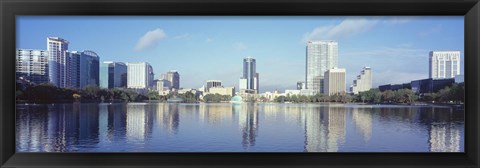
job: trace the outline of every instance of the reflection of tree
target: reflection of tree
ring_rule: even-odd
[[[372,135],[372,128],[373,114],[372,116],[373,110],[370,108],[353,108],[352,111],[352,117],[353,121],[355,124],[356,128],[362,136],[366,143],[367,142],[370,140],[370,139]]]
[[[223,122],[231,123],[232,121],[233,113],[231,109],[232,109],[232,105],[218,104],[212,105],[206,104],[208,105],[203,104],[201,108],[202,109],[201,114],[202,119],[208,123],[209,124],[217,125],[218,123]]]
[[[317,107],[307,106],[304,111],[305,134],[305,148],[304,146],[306,152],[334,152],[338,151],[338,143],[345,140],[345,112],[342,107],[337,107],[323,106]]]
[[[256,105],[252,104],[242,104],[239,113],[239,123],[240,127],[242,130],[242,144],[244,148],[244,149],[248,149],[250,147],[255,145],[256,138],[258,130],[258,110]]]

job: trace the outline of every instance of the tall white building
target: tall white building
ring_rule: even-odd
[[[51,83],[58,87],[66,87],[69,85],[68,76],[69,72],[67,67],[69,63],[68,57],[67,56],[67,52],[69,43],[67,40],[57,37],[48,37],[47,40],[47,50],[49,54],[49,61],[48,65],[49,71],[49,79],[50,83]]]
[[[313,90],[318,93],[324,93],[324,73],[328,70],[338,66],[338,43],[335,41],[307,41],[306,52],[306,89]]]
[[[153,70],[150,64],[146,62],[135,62],[131,63],[127,63],[127,86],[128,88],[137,89],[147,89],[151,87],[153,83]]]
[[[350,87],[350,91],[355,94],[357,94],[360,92],[367,91],[371,89],[372,87],[372,75],[371,68],[369,67],[364,67],[360,73],[361,74],[356,77],[358,78],[354,80],[352,86]]]
[[[454,78],[455,76],[460,74],[460,51],[431,51],[429,54],[429,78],[437,79],[440,78]]]
[[[342,68],[333,68],[335,69],[331,69],[325,72],[324,76],[325,76],[324,82],[325,84],[324,90],[325,92],[328,96],[333,95],[339,93],[346,92],[346,70]]]

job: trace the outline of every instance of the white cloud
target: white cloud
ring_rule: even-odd
[[[234,49],[238,51],[242,51],[247,49],[248,48],[244,43],[240,42],[237,42],[233,44]]]
[[[385,18],[384,22],[387,23],[396,25],[394,24],[404,24],[412,21],[416,19],[418,17],[416,16],[394,16],[392,17],[385,17]]]
[[[306,42],[310,40],[337,40],[341,38],[355,35],[366,32],[372,29],[376,25],[379,20],[379,18],[370,19],[354,17],[351,17],[344,20],[340,23],[336,25],[330,25],[317,27],[312,31],[305,34],[303,38],[303,42]]]
[[[439,24],[433,27],[428,30],[420,32],[417,34],[421,37],[425,37],[430,35],[441,31],[442,27],[443,26]]]
[[[206,43],[210,43],[214,41],[215,40],[211,38],[207,38],[205,41]]]
[[[174,39],[180,40],[181,39],[186,39],[190,38],[191,35],[188,33],[184,33],[186,34],[179,35],[174,37]]]
[[[147,32],[139,39],[135,48],[135,50],[139,51],[151,48],[157,45],[160,41],[166,37],[166,35],[164,31],[162,29],[158,28]]]

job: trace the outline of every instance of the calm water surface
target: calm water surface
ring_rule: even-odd
[[[464,152],[464,111],[458,111],[450,107],[432,106],[359,105],[321,104],[243,104],[239,105],[225,104],[178,104],[156,103],[120,103],[116,104],[90,103],[70,103],[66,104],[17,105],[16,140],[16,150],[22,152],[431,152]]]

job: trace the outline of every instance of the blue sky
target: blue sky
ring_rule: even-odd
[[[391,16],[387,17],[373,16],[363,17],[327,16],[160,16],[21,16],[17,19],[17,48],[26,49],[46,49],[46,37],[60,37],[70,41],[69,50],[91,50],[100,55],[101,61],[148,62],[153,66],[156,78],[169,70],[178,70],[181,76],[181,87],[198,88],[205,84],[206,80],[216,79],[222,80],[224,86],[234,86],[238,89],[238,80],[242,74],[242,61],[245,56],[253,56],[257,62],[257,71],[260,75],[261,92],[296,88],[296,82],[305,80],[305,42],[309,40],[337,40],[339,45],[339,67],[347,69],[347,86],[349,86],[364,66],[372,67],[374,86],[407,82],[428,77],[428,52],[432,50],[461,50],[461,70],[463,75],[464,45],[464,16],[430,16],[426,17],[414,16]]]

